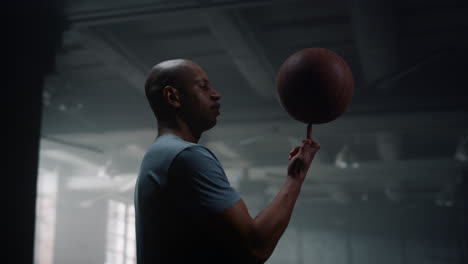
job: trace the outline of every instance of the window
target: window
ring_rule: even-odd
[[[136,264],[135,252],[136,250],[135,231],[135,222],[134,207],[133,205],[129,205],[121,201],[113,200],[109,200],[108,209],[107,243],[106,260],[106,264]]]
[[[37,186],[36,213],[35,244],[34,259],[34,263],[39,264],[52,264],[54,255],[55,230],[56,214],[56,206],[58,182],[57,179],[58,174],[57,171],[51,171],[40,168],[39,170]]]

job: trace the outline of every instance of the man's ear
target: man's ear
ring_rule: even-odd
[[[163,96],[167,103],[175,108],[179,108],[181,104],[180,100],[180,96],[179,91],[175,88],[171,86],[165,86],[163,89]]]

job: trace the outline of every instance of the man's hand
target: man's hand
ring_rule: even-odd
[[[302,146],[297,146],[290,152],[289,156],[288,177],[302,181],[304,180],[311,163],[315,155],[320,148],[320,144],[312,139],[305,139]]]

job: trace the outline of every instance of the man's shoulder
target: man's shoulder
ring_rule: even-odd
[[[185,141],[174,135],[170,134],[166,134],[166,135],[161,136],[155,140],[148,150],[148,154],[155,153],[162,154],[166,154],[164,153],[175,155],[180,152],[186,149],[197,145],[193,143]]]
[[[185,150],[185,149],[193,147],[195,144],[185,141],[177,137],[178,136],[168,134],[158,137],[151,145],[147,150],[143,158],[142,163],[142,168],[154,170],[154,168],[159,168],[163,171],[166,171],[169,166],[177,155]]]
[[[206,147],[202,145],[189,142],[183,140],[174,135],[168,134],[157,138],[149,148],[145,154],[143,160],[145,163],[149,162],[155,165],[155,160],[164,163],[172,163],[173,160],[176,160],[184,162],[190,161],[195,162],[211,162],[218,162],[218,161],[214,154]]]
[[[175,159],[181,163],[189,163],[201,165],[204,164],[218,164],[219,162],[213,152],[212,152],[206,147],[202,145],[198,144],[193,144],[189,146],[188,146],[183,149],[176,155]]]

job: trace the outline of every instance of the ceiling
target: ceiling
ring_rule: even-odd
[[[350,199],[364,199],[366,193],[381,193],[391,200],[390,190],[416,191],[434,197],[462,177],[463,163],[454,159],[455,152],[468,128],[468,87],[466,78],[468,37],[467,2],[462,0],[358,1],[333,0],[329,1],[244,1],[240,0],[156,1],[74,0],[67,3],[65,13],[69,24],[56,58],[56,72],[46,78],[42,124],[43,150],[61,149],[95,165],[109,164],[123,175],[136,174],[142,154],[156,135],[156,122],[144,96],[143,85],[150,68],[160,61],[173,58],[188,58],[201,65],[220,94],[222,107],[218,125],[203,135],[200,143],[207,145],[220,159],[226,169],[244,168],[239,177],[230,176],[233,183],[243,186],[243,181],[252,182],[259,178],[265,189],[276,188],[283,179],[289,151],[305,137],[305,125],[291,119],[277,102],[275,87],[275,77],[281,63],[294,52],[307,47],[321,47],[333,50],[347,61],[355,77],[355,93],[348,111],[335,121],[314,127],[314,138],[323,145],[311,170],[306,191],[312,200],[322,191],[329,200],[344,202]],[[73,159],[61,159],[49,153],[45,157],[57,162],[74,163]],[[348,164],[347,168],[339,168],[335,165],[340,156]],[[261,173],[253,173],[254,168],[261,168]],[[357,164],[358,168],[351,167],[353,161]]]

